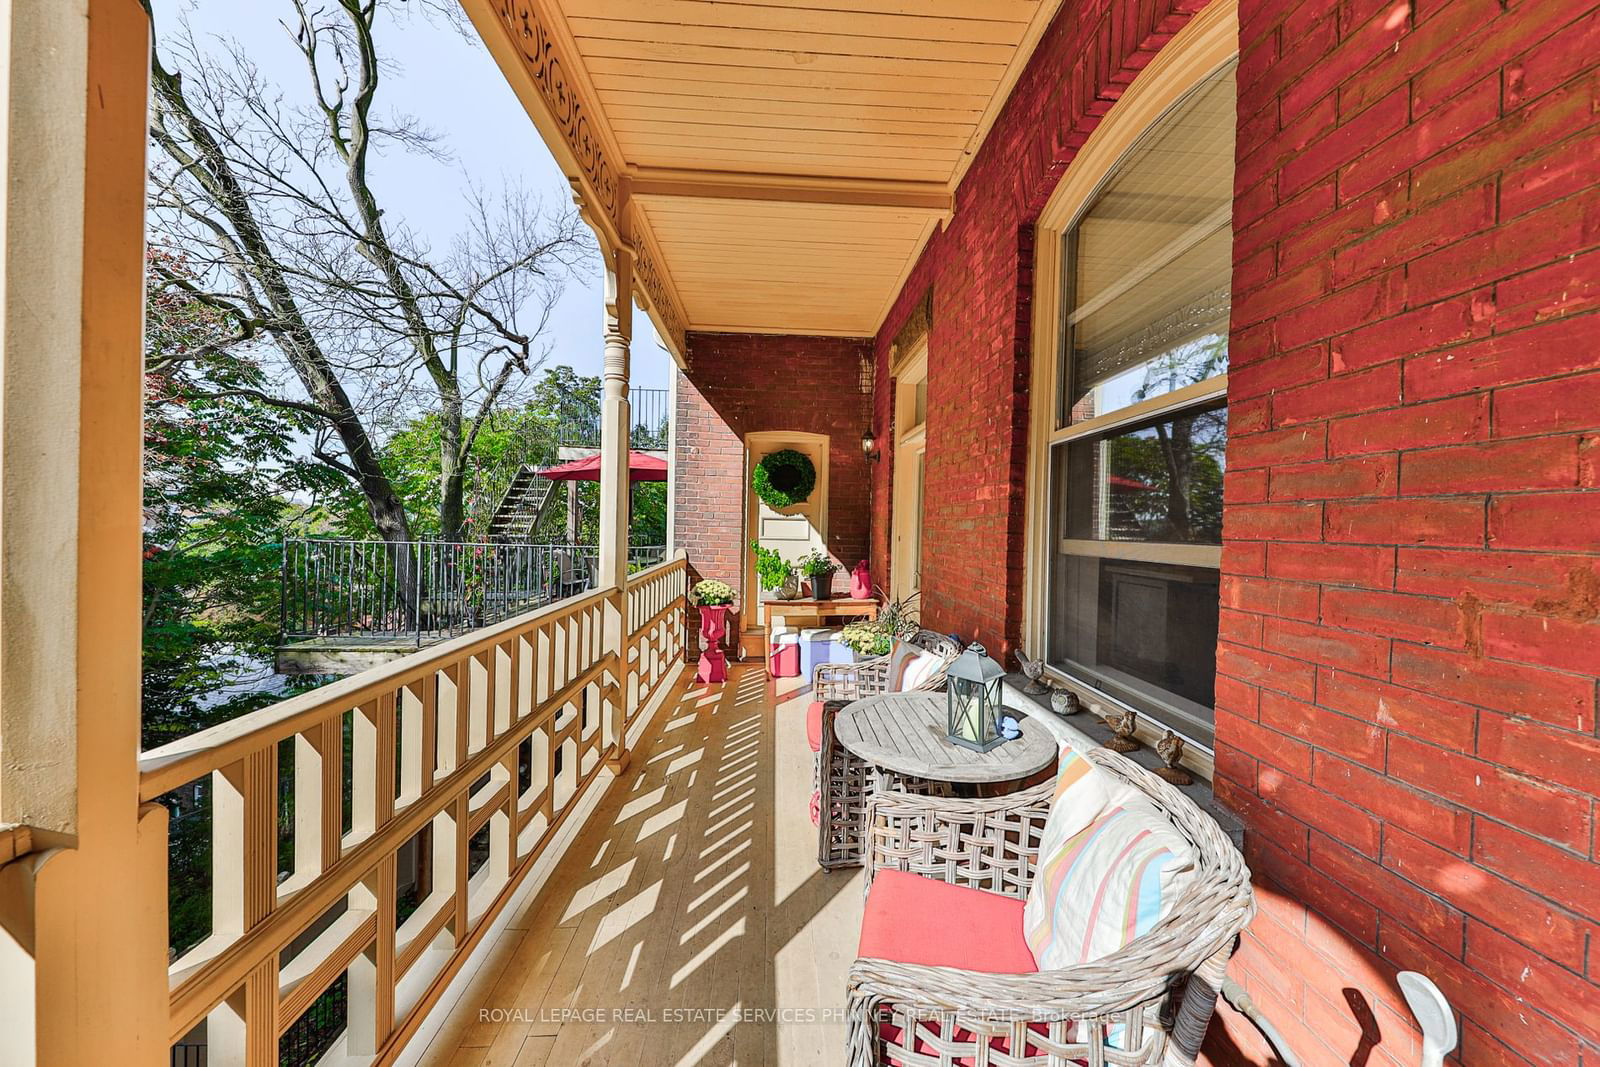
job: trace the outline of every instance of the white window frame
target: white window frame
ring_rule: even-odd
[[[1238,57],[1238,0],[1213,0],[1162,49],[1100,122],[1077,155],[1036,222],[1034,278],[1032,398],[1028,455],[1023,631],[1026,647],[1039,656],[1048,650],[1050,564],[1056,552],[1087,546],[1051,542],[1051,450],[1060,443],[1105,432],[1227,395],[1226,374],[1112,412],[1063,427],[1057,425],[1061,366],[1064,238],[1141,137],[1177,102]],[[1221,546],[1141,544],[1125,548],[1132,559],[1220,568]],[[1208,779],[1212,772],[1210,748],[1191,743],[1192,766]],[[1094,554],[1104,557],[1124,551],[1095,541]],[[1051,673],[1080,687],[1088,683],[1051,669]],[[1095,690],[1098,702],[1121,705],[1115,698]]]
[[[921,588],[918,575],[910,571],[905,541],[913,532],[919,541],[916,572],[922,569],[922,546],[925,503],[912,485],[919,454],[924,464],[926,456],[927,411],[922,421],[910,425],[916,406],[915,392],[919,385],[926,386],[928,357],[927,339],[925,334],[894,367],[894,446],[892,450],[891,547],[890,596],[902,600]]]

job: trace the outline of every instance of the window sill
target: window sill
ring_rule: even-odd
[[[1048,696],[1034,696],[1023,691],[1029,681],[1022,674],[1010,674],[1006,676],[1005,701],[1007,706],[1023,708],[1030,714],[1049,718],[1084,736],[1095,745],[1102,744],[1113,736],[1111,729],[1098,715],[1088,709],[1069,717],[1058,716],[1050,709]],[[1216,799],[1210,782],[1196,773],[1192,785],[1180,787],[1180,791],[1214,819],[1237,847],[1243,848],[1243,823]],[[1139,738],[1145,745],[1127,757],[1145,769],[1154,770],[1163,765],[1141,728]]]

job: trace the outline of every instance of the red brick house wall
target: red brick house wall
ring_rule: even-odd
[[[1032,304],[1033,224],[1075,153],[1135,75],[1205,2],[1193,0],[1094,0],[1066,5],[1042,39],[958,190],[954,218],[929,243],[875,339],[878,373],[873,429],[886,444],[884,461],[874,470],[874,570],[887,575],[892,451],[890,363],[895,336],[931,284],[933,322],[928,334],[928,400],[922,603],[925,626],[982,640],[997,658],[1007,658],[1021,641]]]
[[[828,548],[841,567],[852,567],[867,554],[871,482],[859,440],[869,421],[870,398],[859,392],[861,362],[870,355],[870,342],[862,339],[696,333],[688,336],[687,371],[676,371],[674,544],[686,550],[695,577],[716,577],[736,586],[744,603],[745,515],[744,437],[751,432],[786,430],[822,434],[829,436]]]
[[[1264,907],[1234,968],[1308,1063],[1344,1063],[1367,1042],[1373,1063],[1416,1063],[1404,1006],[1389,983],[1395,968],[1426,971],[1464,1016],[1464,1063],[1600,1064],[1600,892],[1596,678],[1600,673],[1600,313],[1600,77],[1600,15],[1589,2],[1298,3],[1242,2],[1230,425],[1217,726],[1218,795],[1245,816]]]
[[[1231,399],[1217,718],[1217,795],[1241,814],[1262,908],[1232,968],[1307,1064],[1415,1064],[1419,1047],[1392,975],[1414,968],[1437,980],[1461,1014],[1465,1064],[1600,1064],[1600,742],[1596,727],[1600,650],[1600,55],[1600,11],[1591,0],[1242,1]],[[1199,3],[1093,0],[1063,5],[959,190],[955,218],[929,244],[873,343],[878,376],[871,416],[885,459],[870,469],[874,572],[887,575],[892,456],[890,348],[903,323],[931,287],[924,617],[927,624],[1009,650],[1020,636],[1033,220],[1092,127]],[[1268,1062],[1261,1038],[1226,1010],[1207,1047],[1212,1063]],[[744,339],[770,352],[815,341]],[[690,373],[703,388],[711,366],[697,361]],[[680,486],[693,477],[680,443]]]

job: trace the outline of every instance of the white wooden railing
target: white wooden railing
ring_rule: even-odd
[[[212,820],[212,934],[172,962],[170,1039],[175,1043],[205,1021],[208,1064],[277,1067],[279,1038],[340,975],[347,976],[349,1013],[342,1051],[357,1062],[391,1063],[560,828],[592,788],[627,727],[662,698],[681,670],[686,637],[687,569],[682,555],[630,577],[625,591],[600,590],[562,601],[149,751],[141,757],[141,798],[149,801],[198,782],[209,788]],[[418,883],[428,889],[404,922],[396,922],[398,855],[429,854]],[[280,761],[291,750],[293,870],[279,871]],[[473,866],[469,844],[488,831],[487,857]],[[624,602],[631,625],[624,639],[619,623]]]

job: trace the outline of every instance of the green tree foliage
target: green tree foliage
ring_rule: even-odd
[[[630,542],[635,545],[665,545],[667,532],[666,483],[655,482],[635,484],[633,491],[633,509]]]
[[[143,745],[152,748],[274,702],[321,679],[288,680],[272,672],[274,649],[279,637],[279,575],[282,537],[300,534],[376,537],[369,507],[351,482],[308,456],[312,417],[260,400],[261,372],[227,311],[167,283],[147,290],[146,362]],[[492,413],[478,434],[469,477],[469,538],[486,538],[489,517],[520,465],[547,466],[558,462],[561,422],[598,415],[599,380],[559,367],[546,369],[526,404]],[[174,952],[182,952],[210,933],[211,811],[208,783],[201,781],[164,797],[170,812],[170,939]],[[440,419],[428,414],[403,423],[382,441],[377,456],[422,536],[439,535]],[[665,484],[636,486],[635,544],[662,544],[665,536]],[[580,482],[585,518],[579,540],[597,541],[598,486]],[[283,766],[279,827],[292,827],[291,754]],[[564,539],[564,498],[549,510],[538,539]],[[156,252],[164,279],[184,275],[183,262]],[[280,838],[280,867],[292,867],[292,840]]]
[[[467,471],[465,541],[486,540],[495,509],[521,466],[546,467],[559,463],[562,426],[596,427],[601,405],[601,383],[599,377],[581,375],[568,366],[544,367],[525,404],[492,413],[478,430],[472,463]],[[377,449],[385,472],[406,504],[416,536],[436,537],[442,534],[437,497],[441,426],[438,417],[430,415],[404,422]],[[365,539],[378,536],[362,498],[350,485],[338,485],[311,524],[324,535]],[[658,545],[666,543],[666,483],[640,483],[633,488],[633,545]],[[566,541],[566,486],[561,486],[534,534],[535,542],[556,543]],[[598,542],[598,484],[577,483],[582,514],[577,542],[592,545]]]
[[[338,482],[336,476],[295,452],[305,428],[298,414],[264,405],[247,395],[260,385],[259,370],[224,341],[235,333],[224,313],[168,287],[148,289],[145,391],[144,566],[144,745],[158,745],[278,699],[284,692],[263,672],[278,634],[279,533],[295,514],[295,498],[312,498]],[[167,260],[167,271],[182,270],[182,264]],[[197,379],[208,383],[203,391],[190,388]]]
[[[1110,472],[1132,484],[1112,485],[1112,523],[1137,526],[1141,538],[1164,541],[1218,543],[1221,538],[1222,486],[1226,436],[1226,409],[1212,409],[1186,413],[1143,429],[1121,434],[1109,440]],[[1180,345],[1150,361],[1144,369],[1144,381],[1131,398],[1136,403],[1208,379],[1226,370],[1226,338],[1211,333]]]
[[[337,480],[330,472],[296,454],[295,445],[306,429],[298,414],[264,405],[250,394],[262,386],[258,367],[236,351],[236,326],[224,312],[175,288],[147,287],[144,453],[144,505],[142,742],[149,749],[281,699],[292,687],[271,673],[272,649],[278,635],[279,530],[294,517],[294,498],[316,495]],[[179,952],[203,938],[210,929],[210,804],[204,783],[169,793],[170,935]],[[185,276],[184,262],[154,252],[167,276]]]

